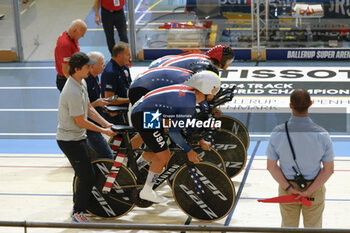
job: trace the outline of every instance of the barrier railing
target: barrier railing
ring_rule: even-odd
[[[289,228],[267,227],[244,227],[222,226],[198,225],[186,225],[144,224],[123,224],[101,223],[71,223],[49,222],[39,222],[17,221],[0,221],[0,227],[24,227],[24,232],[27,232],[27,228],[58,228],[91,229],[118,230],[142,230],[165,231],[193,231],[204,232],[202,231],[211,232],[291,232],[314,233],[316,232],[321,233],[350,233],[350,229],[335,229],[327,228],[329,229],[307,228]]]

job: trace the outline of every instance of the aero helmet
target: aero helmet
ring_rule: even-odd
[[[215,65],[214,65],[209,61],[197,61],[199,62],[191,63],[187,68],[195,73],[205,70],[208,70],[213,72],[219,75],[219,71]]]
[[[219,91],[220,87],[221,81],[218,75],[211,71],[208,71],[204,70],[206,71],[201,71],[197,73],[196,73],[183,83],[186,85],[198,90],[199,91],[206,95],[212,94],[214,93],[211,92],[213,88],[218,88],[217,92],[213,94],[216,94]]]
[[[208,51],[205,54],[211,58],[216,60],[223,66],[225,66],[227,61],[234,58],[234,52],[232,48],[228,46],[224,45],[218,45],[212,48]]]

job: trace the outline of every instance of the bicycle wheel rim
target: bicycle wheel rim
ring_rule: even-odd
[[[97,160],[92,162],[95,173],[95,180],[96,180],[89,203],[88,212],[95,216],[103,218],[117,218],[125,215],[132,210],[135,205],[132,201],[130,196],[131,190],[130,188],[124,189],[121,188],[119,189],[112,188],[108,194],[103,194],[102,189],[106,180],[106,175],[108,175],[109,171],[112,166],[114,162],[113,160]],[[133,187],[131,186],[136,186],[136,181],[133,175],[129,170],[129,169],[122,165],[119,171],[114,185]],[[75,177],[74,184],[74,193],[76,189],[79,181],[79,177]],[[105,203],[102,206],[101,203]]]
[[[194,163],[202,183],[206,194],[196,194],[193,182],[188,171],[187,165],[184,165],[177,173],[174,179],[174,184],[172,189],[175,201],[181,210],[191,217],[198,220],[211,222],[219,220],[225,217],[232,210],[235,199],[235,190],[232,182],[225,172],[213,165],[205,162]]]
[[[238,175],[244,168],[246,164],[247,158],[247,152],[243,144],[239,138],[235,135],[227,130],[220,129],[213,132],[213,137],[215,144],[215,148],[222,157],[225,163],[226,168],[226,172],[228,176],[232,178]]]
[[[246,127],[242,122],[235,118],[230,116],[224,115],[217,119],[221,121],[221,129],[224,129],[229,131],[236,135],[242,142],[247,150],[248,150],[250,142],[250,139],[248,131]]]
[[[216,166],[226,172],[226,168],[224,160],[222,157],[215,149],[211,148],[210,151],[206,151],[199,148],[197,149],[195,149],[195,152],[199,154],[204,162],[208,162]],[[187,160],[187,153],[183,151],[176,151],[178,152],[174,152],[170,158],[167,163],[166,168],[167,169],[176,163],[180,165],[184,165]],[[172,187],[173,185],[173,181],[176,174],[171,175],[167,180],[169,186]]]

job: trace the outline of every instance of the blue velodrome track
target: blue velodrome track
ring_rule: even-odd
[[[59,93],[55,87],[55,79],[56,73],[53,62],[30,62],[26,63],[0,63],[0,153],[21,154],[61,154],[54,139],[57,125],[57,110]],[[347,143],[346,137],[342,142],[338,134],[334,141],[335,152],[336,156],[349,156],[346,149]],[[232,67],[255,66],[280,66],[283,64],[278,62],[252,63],[254,62],[237,62],[232,64]],[[321,63],[303,62],[302,65],[307,66],[320,66],[345,67],[345,62],[327,63]],[[266,134],[256,152],[257,157],[265,154],[268,132]],[[252,136],[251,141],[252,141],[248,151],[248,155],[252,154],[256,142],[253,129],[254,124],[250,123],[248,127]],[[232,115],[240,120],[245,124],[247,120],[246,115],[241,113],[233,114]],[[290,62],[289,66],[296,66],[301,64]],[[145,63],[139,64],[135,63],[134,67],[141,65],[145,66]]]

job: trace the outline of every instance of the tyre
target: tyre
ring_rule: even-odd
[[[204,162],[208,162],[218,167],[224,171],[226,173],[226,169],[224,161],[221,156],[216,150],[212,149],[209,151],[201,150],[203,149],[199,148],[195,150],[196,154],[197,152]],[[187,159],[187,153],[183,151],[178,151],[173,153],[166,166],[167,169],[175,164],[182,165],[186,163]],[[170,187],[172,187],[174,178],[176,174],[175,172],[173,175],[168,178],[168,183]]]
[[[131,171],[123,165],[121,166],[113,186],[111,190],[108,194],[103,194],[102,189],[105,183],[107,177],[112,166],[114,162],[113,160],[97,160],[92,162],[93,167],[95,172],[95,184],[93,188],[88,209],[88,212],[96,216],[106,218],[115,218],[120,217],[128,213],[135,205],[132,200],[131,194],[133,189],[135,189],[137,185],[135,178]],[[75,176],[74,187],[74,193],[78,184],[79,186],[79,178]]]
[[[235,118],[228,116],[224,115],[221,117],[217,119],[221,121],[221,129],[224,129],[229,131],[236,135],[242,142],[246,149],[247,150],[249,146],[250,140],[247,128],[245,126],[242,122]]]
[[[230,178],[234,177],[240,173],[244,169],[247,159],[247,154],[246,149],[242,142],[237,136],[230,132],[225,130],[220,129],[214,131],[212,136],[215,144],[214,147],[221,156],[225,162],[226,172]]]
[[[195,163],[195,168],[200,179],[204,190],[204,194],[197,194],[195,190],[194,183],[189,173],[188,165],[184,165],[175,175],[173,183],[173,195],[178,206],[189,216],[196,219],[206,221],[216,221],[226,216],[232,209],[235,199],[235,189],[230,179],[224,171],[211,164],[204,162]]]

